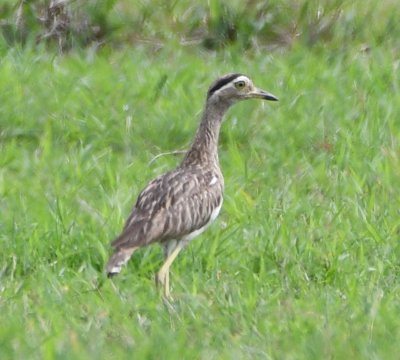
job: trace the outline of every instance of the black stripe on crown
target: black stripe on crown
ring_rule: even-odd
[[[227,84],[232,81],[236,78],[240,76],[242,76],[242,74],[238,73],[231,73],[233,74],[228,74],[221,77],[214,82],[210,87],[207,94],[207,99],[214,93],[221,88]]]

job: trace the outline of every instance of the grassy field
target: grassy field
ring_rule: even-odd
[[[389,33],[385,42],[368,44],[361,41],[331,46],[294,45],[289,49],[272,52],[260,49],[241,50],[232,46],[220,52],[208,52],[196,46],[182,47],[175,43],[156,51],[145,47],[75,51],[61,57],[43,49],[1,48],[0,81],[0,359],[119,359],[130,358],[178,359],[397,359],[400,349],[400,189],[400,45]],[[182,252],[171,268],[173,303],[165,307],[154,286],[154,275],[162,263],[161,250],[156,246],[140,250],[113,284],[104,277],[103,269],[109,253],[109,241],[118,234],[140,190],[151,178],[176,165],[181,158],[165,155],[149,165],[154,156],[163,152],[187,148],[196,129],[208,85],[219,75],[234,70],[250,75],[257,85],[280,97],[280,103],[245,102],[231,109],[222,128],[220,158],[226,184],[225,203],[219,220]]]

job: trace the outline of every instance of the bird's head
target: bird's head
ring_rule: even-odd
[[[231,105],[241,100],[251,99],[254,98],[273,101],[278,101],[277,97],[268,92],[255,87],[251,79],[244,75],[235,73],[225,75],[216,80],[210,87],[208,91],[207,98],[207,102],[215,102],[226,103]]]

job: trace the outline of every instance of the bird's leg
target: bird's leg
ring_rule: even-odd
[[[168,298],[170,296],[169,285],[169,269],[171,265],[177,256],[184,246],[184,241],[180,241],[172,246],[167,245],[166,252],[166,259],[164,263],[159,271],[156,276],[156,284],[163,287],[164,296]]]
[[[170,289],[169,282],[169,274],[170,276],[169,266],[165,273],[164,288],[164,293],[165,297],[170,297],[169,290]]]
[[[168,257],[170,256],[172,252],[177,246],[177,241],[175,240],[169,240],[164,247],[164,261],[167,261]],[[164,287],[165,289],[169,289],[169,269],[167,270],[165,274]]]
[[[170,240],[165,243],[163,248],[164,256],[164,263],[168,258],[172,252],[177,246],[177,241],[175,240]],[[156,284],[157,286],[162,285],[166,288],[170,289],[169,288],[169,271],[165,271],[167,272],[164,275],[164,281],[158,274],[156,277]]]

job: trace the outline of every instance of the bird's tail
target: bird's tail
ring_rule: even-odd
[[[116,249],[114,253],[110,258],[108,262],[106,267],[106,271],[107,275],[109,278],[120,273],[122,266],[126,264],[132,255],[138,247],[132,247],[130,248],[122,248]]]

